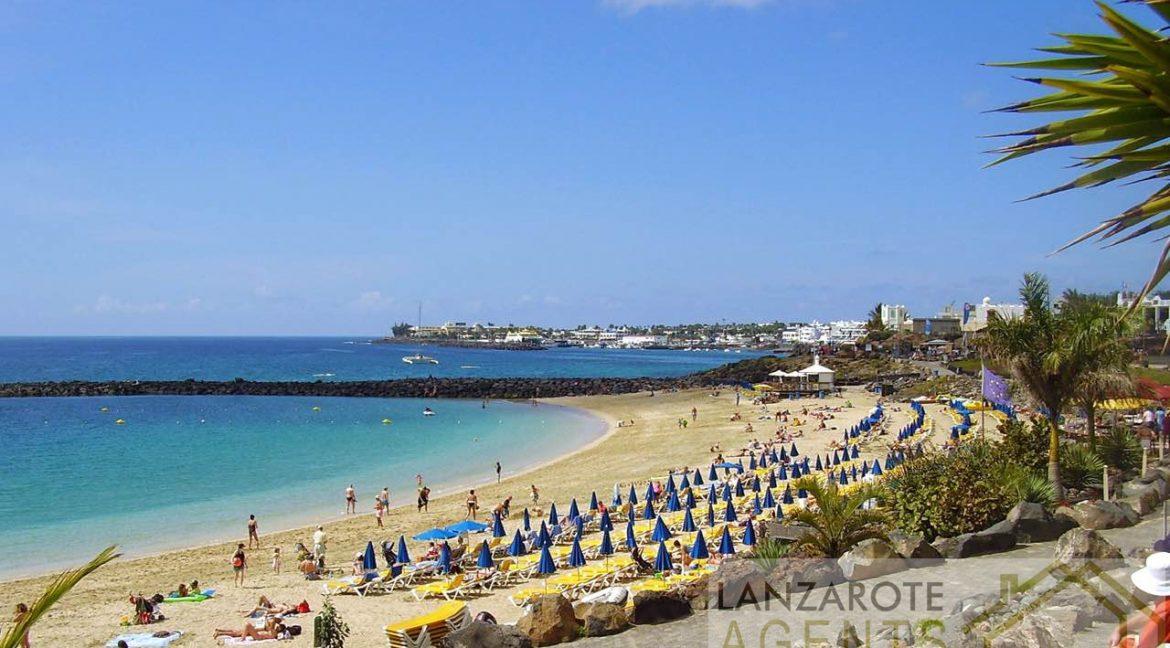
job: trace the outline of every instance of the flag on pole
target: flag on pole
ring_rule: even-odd
[[[1011,406],[1009,387],[1006,380],[985,367],[982,367],[982,394],[983,398],[995,404]]]

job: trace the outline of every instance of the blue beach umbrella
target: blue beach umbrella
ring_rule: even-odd
[[[853,459],[858,459],[860,456],[858,446],[854,445],[851,450],[850,457]]]
[[[655,516],[655,512],[653,506],[653,500],[648,499],[645,504],[643,512],[643,518],[647,520],[651,519]]]
[[[732,491],[729,483],[725,483],[722,493],[722,497],[721,497],[723,501],[730,501],[732,497]]]
[[[846,471],[842,470],[839,475],[838,482],[841,485],[848,485],[848,477]]]
[[[781,502],[784,504],[793,504],[794,500],[790,485],[785,487],[787,488],[783,491]]]
[[[531,523],[529,510],[526,508],[524,508],[523,513],[523,528],[526,532],[531,530]]]
[[[699,530],[696,534],[695,540],[691,547],[690,552],[691,558],[695,560],[705,559],[709,558],[709,553],[707,548],[705,539],[701,530]]]
[[[637,545],[634,529],[634,523],[632,519],[628,521],[626,528],[626,536],[625,541],[626,547],[632,549]]]
[[[869,474],[870,470],[870,464],[867,462],[863,462],[862,465],[861,475],[864,476]]]
[[[856,481],[858,477],[858,473],[856,465],[852,465],[850,472],[850,477],[852,481]]]
[[[610,534],[608,530],[603,531],[601,542],[598,551],[599,554],[607,557],[615,553]]]
[[[789,479],[796,479],[800,477],[802,473],[801,466],[800,464],[793,464],[791,468],[791,473]]]
[[[759,515],[762,513],[761,502],[758,494],[754,496],[753,503],[753,512],[755,515]]]
[[[692,490],[688,489],[686,492],[686,495],[684,503],[685,508],[690,509],[695,508],[696,504],[695,498]]]
[[[619,507],[623,505],[623,501],[620,493],[615,495],[611,504],[615,507]]]
[[[648,502],[656,499],[656,495],[653,486],[653,482],[648,483],[645,498]]]
[[[453,532],[445,528],[432,528],[413,537],[414,540],[419,541],[430,541],[451,539],[458,536],[458,532]]]
[[[672,491],[667,506],[668,511],[672,512],[676,512],[682,510],[682,506],[679,500],[678,493],[677,491]]]
[[[730,502],[728,502],[725,509],[724,520],[727,522],[733,522],[737,521],[737,516],[734,508]]]
[[[488,529],[489,525],[469,520],[464,520],[444,527],[444,529],[457,535],[467,533],[477,533],[482,532]]]
[[[718,481],[718,475],[716,469],[713,464],[710,468],[707,476],[709,481]]]
[[[671,538],[672,535],[660,515],[657,519],[652,535],[652,540],[661,541]]]
[[[783,508],[780,504],[775,507],[775,515],[776,519],[782,519],[784,516],[783,512]]]
[[[559,517],[558,518],[555,502],[550,504],[550,509],[548,519],[548,524],[551,526],[557,524]]]
[[[540,558],[537,567],[537,573],[544,575],[555,573],[557,569],[554,561],[547,546],[542,548]]]
[[[841,461],[837,451],[833,451],[832,462],[832,466],[836,466],[840,465]]]
[[[679,484],[679,490],[685,490],[690,488],[690,482],[688,474],[684,473]]]
[[[768,458],[767,453],[762,453],[760,457],[759,466],[761,468],[766,468],[768,465]]]
[[[599,510],[599,505],[597,497],[596,492],[592,492],[590,501],[589,510],[592,512]]]
[[[492,531],[493,537],[504,537],[506,534],[499,514],[493,513],[493,518]]]
[[[772,473],[769,482],[771,488],[776,488],[777,479],[782,480],[788,480],[788,472],[785,466],[781,465],[777,472]]]
[[[579,568],[586,565],[586,560],[580,545],[579,540],[574,540],[570,553],[568,561],[568,566],[575,568]]]
[[[666,572],[673,571],[673,565],[671,559],[669,550],[666,547],[664,541],[660,543],[657,554],[655,558],[654,568],[656,572],[664,573]]]
[[[733,554],[735,553],[734,543],[730,535],[729,526],[725,526],[722,535],[720,542],[719,553],[724,555]]]
[[[806,499],[808,498],[808,494],[806,489],[802,488],[798,489],[797,496],[797,498],[802,499]]]
[[[815,470],[819,472],[823,470],[823,465],[819,453],[816,457]]]
[[[368,571],[377,569],[376,555],[372,541],[368,541],[367,546],[363,554],[363,559],[362,561],[363,569]]]
[[[708,486],[706,498],[709,501],[714,501],[716,498],[716,490],[714,484],[709,484]]]
[[[571,521],[577,518],[581,515],[580,514],[576,499],[574,497],[571,501],[568,513],[568,517]]]
[[[600,530],[605,531],[609,531],[613,529],[612,521],[608,509],[602,513],[599,524]]]
[[[638,503],[637,495],[635,489],[635,487],[631,484],[629,492],[627,499],[632,506]]]
[[[774,508],[776,504],[771,487],[765,491],[765,495],[763,501],[763,507],[769,509]]]
[[[871,472],[874,476],[878,476],[882,475],[882,468],[878,460],[875,459],[873,465]]]
[[[682,531],[685,533],[695,532],[697,528],[692,515],[691,509],[687,509],[684,518],[682,526]]]
[[[754,470],[758,467],[757,461],[753,452],[749,457],[749,469]]]
[[[789,452],[789,456],[791,457],[795,457],[799,456],[799,453],[797,447],[795,443],[792,443],[791,448]]]
[[[693,484],[696,486],[700,486],[704,483],[701,471],[696,467],[694,474]]]
[[[537,542],[539,547],[548,547],[551,543],[551,536],[545,523],[542,521],[540,530],[537,536]]]
[[[508,555],[515,557],[526,554],[527,552],[519,529],[517,529],[508,550]]]
[[[787,460],[789,457],[787,449],[781,448],[779,458],[781,460]]]
[[[479,569],[491,569],[494,565],[491,550],[486,539],[481,544],[476,564]]]
[[[749,520],[746,525],[742,540],[745,545],[752,546],[756,543],[756,536],[753,523]]]
[[[743,497],[745,493],[744,494],[743,480],[737,478],[735,488],[735,497]]]
[[[440,549],[437,568],[440,573],[451,573],[451,559],[449,547],[445,541],[441,546]]]
[[[753,478],[752,487],[753,492],[759,492],[761,489],[761,481],[757,475]]]
[[[707,527],[713,527],[715,523],[715,518],[714,513],[713,502],[709,500],[708,503],[708,507],[706,516],[707,522]]]
[[[400,534],[397,547],[397,559],[399,563],[409,563],[411,562],[404,536]]]
[[[668,475],[668,479],[665,488],[667,492],[675,492],[677,489],[676,484],[673,478],[673,473]]]
[[[580,517],[575,518],[576,537],[579,538],[584,534],[584,518]]]

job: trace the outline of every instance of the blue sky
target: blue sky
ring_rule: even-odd
[[[1157,249],[1146,241],[1103,252],[1090,245],[1050,258],[1049,251],[1129,203],[1133,190],[1104,188],[1017,205],[1012,201],[1070,178],[1059,153],[986,171],[983,134],[1031,126],[1031,118],[982,112],[1034,94],[1034,88],[980,62],[1028,57],[1028,48],[1052,43],[1051,31],[1101,30],[1089,0],[947,2],[852,0],[609,0],[474,2],[273,3],[17,2],[0,6],[0,305],[0,334],[376,334],[424,307],[424,319],[576,324],[860,317],[876,300],[905,303],[917,314],[932,313],[948,302],[1011,299],[1023,271],[1044,270],[1056,285],[1103,291],[1142,283]]]

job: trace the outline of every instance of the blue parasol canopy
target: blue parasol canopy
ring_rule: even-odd
[[[686,492],[686,497],[684,503],[685,508],[690,509],[694,508],[696,505],[694,494],[692,490],[688,489]]]
[[[552,526],[557,524],[559,518],[556,507],[555,502],[550,504],[550,508],[548,518],[548,524]]]
[[[671,533],[665,524],[661,516],[659,516],[655,524],[652,535],[652,540],[661,541],[672,537]]]
[[[438,562],[437,568],[440,573],[451,573],[451,559],[449,545],[445,542],[441,545],[437,562]]]
[[[372,541],[368,541],[367,545],[363,554],[363,559],[362,561],[363,569],[368,571],[377,569],[376,555]]]
[[[573,520],[579,517],[580,515],[579,507],[575,498],[574,497],[571,501],[568,513],[569,520]]]
[[[596,492],[592,492],[589,507],[589,511],[594,512],[600,509],[597,496]]]
[[[848,485],[848,477],[846,471],[842,470],[839,475],[838,480],[839,485]]]
[[[673,571],[673,565],[671,559],[669,550],[666,547],[664,541],[661,541],[655,559],[654,568],[656,572],[664,573],[665,572]]]
[[[655,516],[655,512],[653,506],[653,500],[647,499],[643,512],[643,519],[647,520],[651,519]]]
[[[706,515],[708,527],[713,527],[715,523],[715,519],[713,505],[713,501],[709,500],[708,503],[708,507]]]
[[[675,492],[677,489],[676,484],[673,478],[673,473],[668,475],[668,479],[665,488],[667,492]]]
[[[696,467],[694,474],[693,484],[696,486],[700,486],[704,483],[701,471]]]
[[[690,482],[688,473],[684,473],[680,481],[679,485],[679,489],[684,490],[689,489],[691,485]]]
[[[746,525],[743,537],[743,543],[748,546],[753,546],[756,542],[756,536],[753,523],[749,520]]]
[[[819,454],[816,457],[816,461],[814,469],[819,472],[823,470],[823,466],[821,458]]]
[[[781,503],[785,504],[793,504],[794,500],[792,492],[790,486],[786,486],[786,488],[782,495]]]
[[[753,452],[749,458],[749,469],[754,470],[758,467],[757,461]]]
[[[691,509],[687,509],[682,526],[682,531],[685,533],[690,533],[696,531],[697,528],[693,518]]]
[[[763,453],[760,458],[759,465],[760,468],[766,468],[768,465],[768,458],[767,453]]]
[[[504,537],[506,533],[503,526],[501,517],[497,514],[493,512],[493,518],[492,531],[493,537]]]
[[[612,521],[608,509],[602,513],[599,524],[600,530],[605,531],[609,531],[613,529]]]
[[[653,482],[648,483],[645,498],[648,502],[652,501],[656,499],[656,497],[653,486]]]
[[[508,554],[514,557],[526,554],[527,552],[519,529],[517,529],[508,550]]]
[[[799,456],[799,453],[796,445],[794,441],[791,446],[789,453],[790,458],[791,457],[795,457]]]
[[[718,481],[718,476],[715,465],[712,465],[709,470],[708,475],[708,481]]]
[[[762,513],[761,502],[758,494],[756,494],[753,499],[753,512],[755,515],[759,515]]]
[[[450,539],[459,536],[458,532],[454,532],[444,528],[433,528],[412,537],[417,541],[429,541]]]
[[[407,563],[411,562],[404,536],[400,535],[397,548],[397,559],[399,563]]]
[[[691,547],[690,552],[691,558],[697,560],[709,558],[709,553],[706,544],[706,542],[701,530],[696,533],[695,539]]]
[[[670,498],[668,501],[667,507],[668,511],[675,512],[682,510],[682,506],[679,500],[678,494],[677,490],[671,492]]]
[[[605,556],[613,555],[615,553],[610,534],[608,530],[603,531],[601,542],[598,551],[599,554]]]
[[[452,532],[456,535],[467,533],[477,533],[482,532],[488,529],[489,525],[470,520],[464,520],[444,527],[445,530]]]
[[[726,522],[733,522],[737,521],[737,516],[734,508],[729,501],[726,506],[724,518]]]
[[[732,497],[732,493],[731,488],[729,483],[725,483],[722,493],[721,499],[724,501],[730,501]]]
[[[556,565],[549,551],[548,546],[544,546],[541,551],[540,559],[537,565],[537,573],[546,575],[551,574],[556,572]]]
[[[619,492],[615,496],[611,504],[615,507],[619,507],[623,505],[623,500]]]
[[[871,472],[874,476],[878,476],[882,475],[882,468],[878,460],[874,459],[873,468]]]
[[[531,530],[531,522],[529,510],[526,508],[524,508],[523,513],[523,528],[526,532]]]
[[[858,446],[854,445],[851,450],[850,457],[853,459],[858,459],[860,456]]]
[[[753,492],[759,492],[761,489],[761,481],[757,475],[753,478],[752,487]]]
[[[719,553],[724,555],[733,554],[735,553],[734,543],[730,535],[729,526],[724,526],[723,533],[720,542]]]
[[[626,547],[632,549],[637,545],[634,529],[634,523],[632,519],[628,521],[626,528],[626,536],[625,541]]]
[[[770,473],[769,478],[769,488],[777,488],[777,480],[787,480],[788,476],[787,470],[785,466],[781,465],[777,471]]]
[[[537,547],[548,547],[551,543],[551,536],[545,523],[542,521],[540,529],[537,536]]]
[[[479,569],[491,569],[494,565],[491,550],[486,539],[481,544],[476,564]]]
[[[769,509],[775,507],[776,503],[771,488],[770,488],[765,491],[765,495],[763,501],[763,507]]]
[[[584,518],[580,517],[575,518],[576,537],[579,538],[584,534]]]

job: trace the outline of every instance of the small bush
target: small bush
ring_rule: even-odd
[[[344,642],[349,633],[348,625],[343,621],[327,595],[322,605],[320,612],[314,620],[314,648],[344,648]]]
[[[1015,503],[1027,502],[1040,504],[1050,509],[1056,503],[1055,492],[1050,481],[1043,475],[1032,472],[1021,466],[1008,466],[1003,474],[1006,489]]]
[[[1049,433],[1048,422],[1039,418],[1035,418],[1030,421],[1008,421],[999,428],[1003,436],[997,448],[1005,462],[1023,467],[1033,472],[1044,472],[1047,468]]]
[[[753,552],[753,558],[765,571],[770,572],[780,563],[780,560],[789,555],[791,549],[790,545],[777,540],[769,540],[765,539],[757,544]]]
[[[1140,466],[1142,451],[1141,443],[1131,431],[1121,428],[1114,428],[1097,440],[1097,453],[1104,463],[1125,472],[1134,470]]]
[[[1088,488],[1100,488],[1103,472],[1105,465],[1101,458],[1085,445],[1074,442],[1062,444],[1059,457],[1061,477],[1064,486],[1080,490]]]

